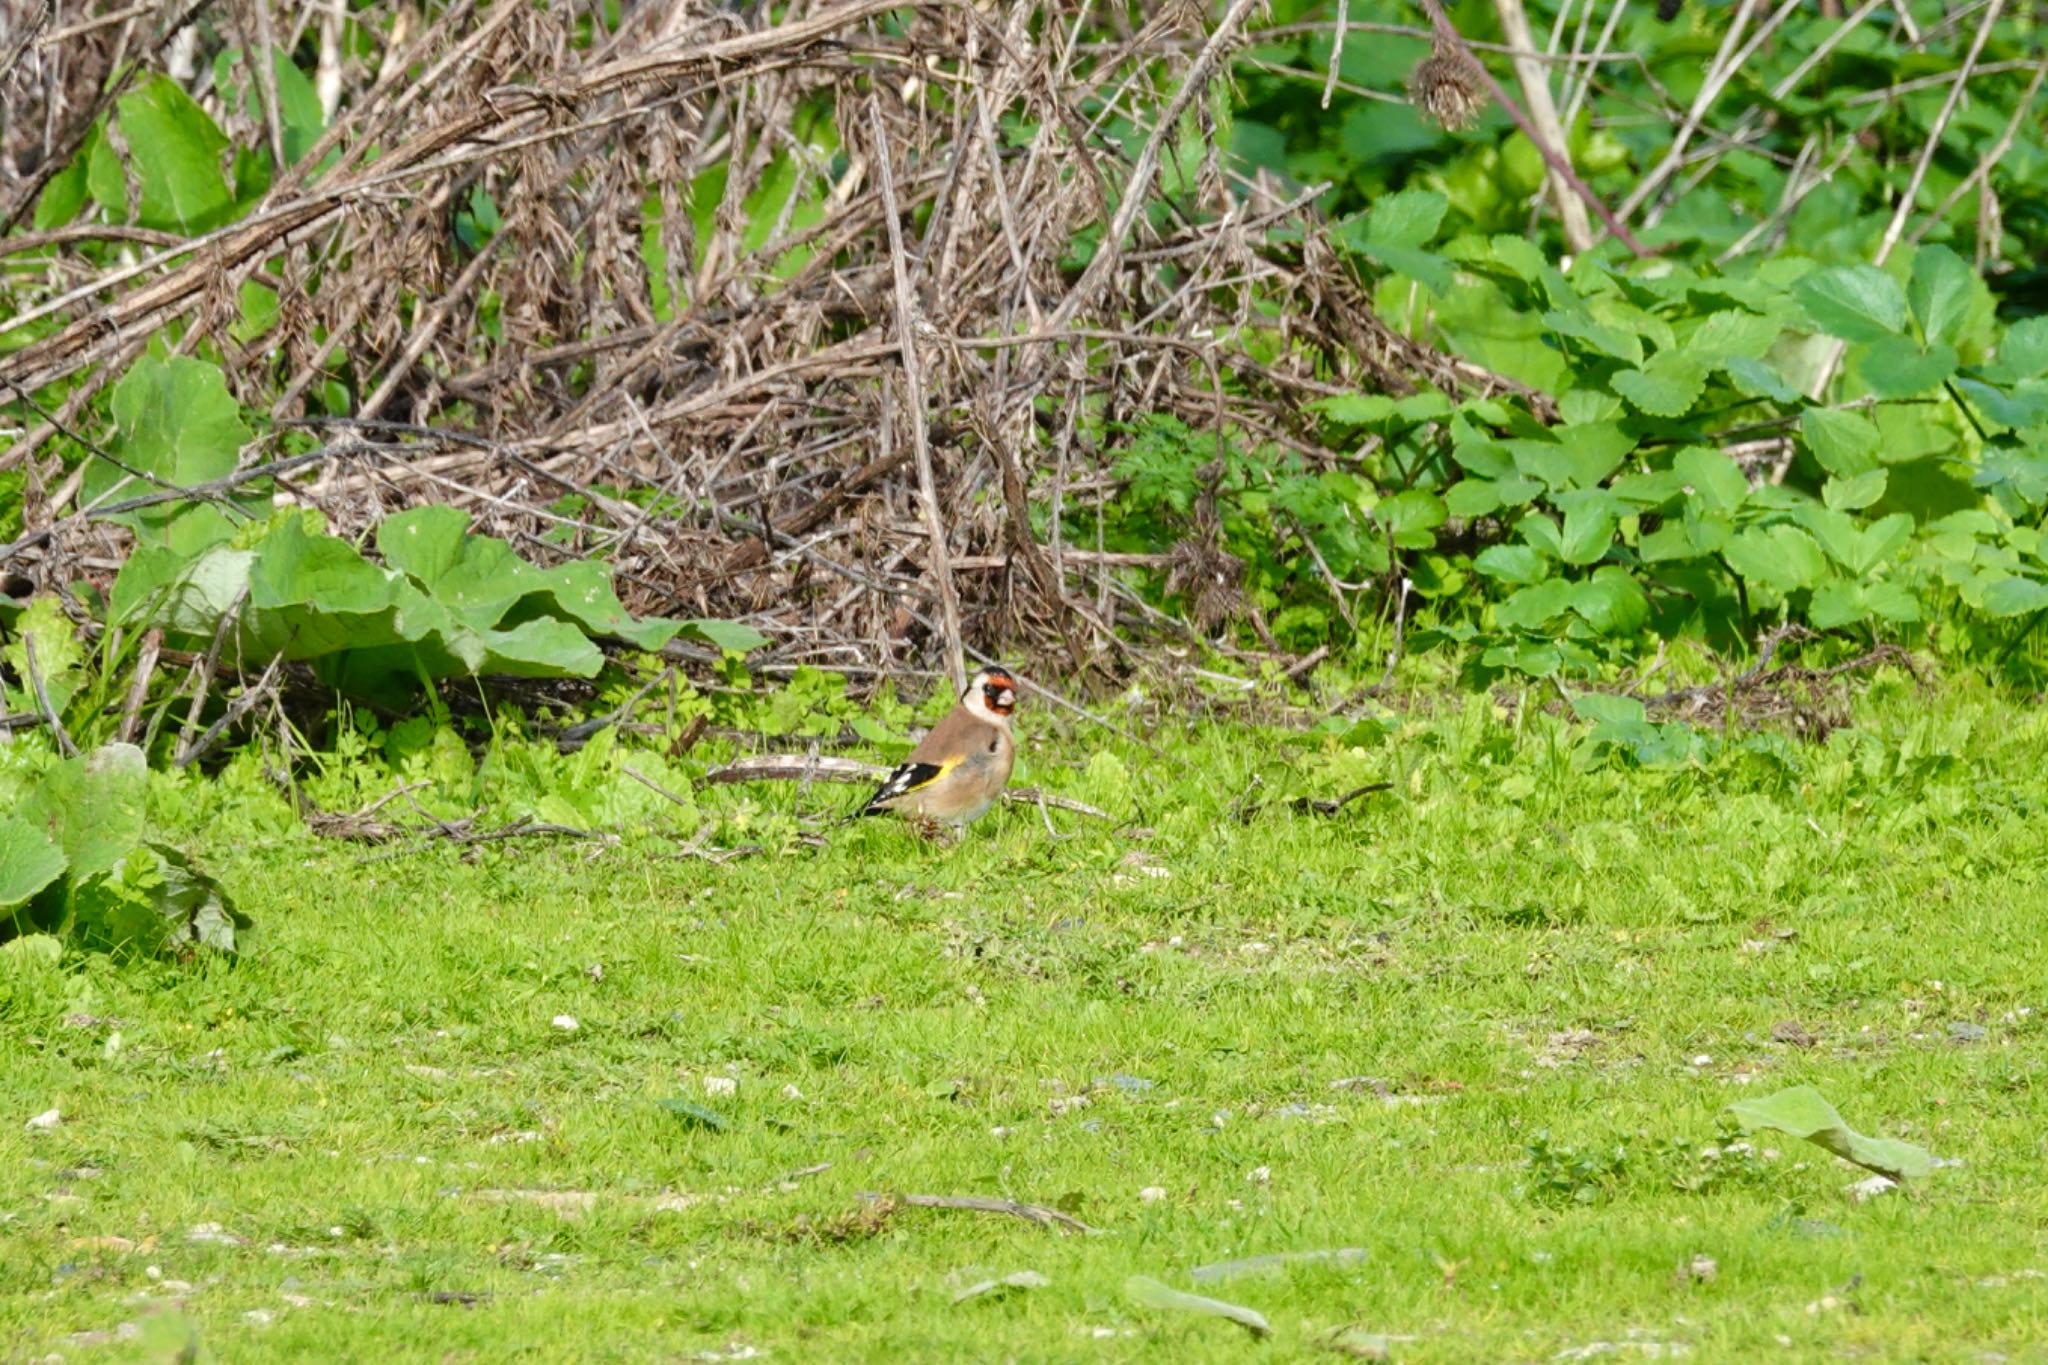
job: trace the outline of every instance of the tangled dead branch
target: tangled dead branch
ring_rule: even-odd
[[[1112,580],[1134,566],[1171,569],[1210,631],[1245,609],[1236,566],[1209,535],[1157,557],[1071,544],[1063,527],[1119,495],[1115,433],[1163,414],[1335,467],[1304,405],[1345,390],[1487,392],[1519,387],[1390,331],[1318,231],[1316,194],[1236,175],[1219,152],[1210,98],[1254,6],[1235,0],[1211,29],[1198,8],[1166,6],[1122,42],[1080,41],[1086,7],[842,1],[798,6],[761,29],[711,5],[631,6],[608,32],[579,7],[450,5],[419,26],[392,21],[383,54],[353,54],[275,13],[281,39],[319,43],[327,131],[239,220],[189,239],[110,228],[0,239],[0,254],[46,251],[48,288],[9,324],[0,395],[64,394],[0,458],[28,474],[27,534],[6,550],[51,583],[118,549],[62,459],[69,425],[151,338],[220,355],[238,400],[273,419],[243,465],[348,535],[403,504],[455,502],[534,559],[606,553],[635,611],[749,619],[777,640],[773,664],[958,669],[963,647],[1116,676],[1159,620]],[[204,49],[187,84],[238,144],[276,144],[276,90],[239,102],[212,88]],[[139,8],[103,34],[107,56],[193,41],[223,49],[233,33]],[[66,155],[89,108],[75,89],[51,116],[48,155]],[[252,285],[276,296],[275,319],[252,336],[237,300]],[[346,436],[307,455],[304,423]],[[0,204],[18,219],[34,187],[23,181]],[[7,99],[58,98],[48,81]]]

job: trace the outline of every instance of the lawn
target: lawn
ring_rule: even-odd
[[[1126,826],[1010,806],[943,850],[877,819],[828,829],[822,850],[792,841],[790,812],[840,813],[856,800],[848,788],[718,788],[699,799],[731,815],[699,853],[765,830],[768,853],[713,863],[666,835],[395,851],[313,838],[257,783],[163,781],[151,800],[162,829],[206,858],[258,925],[243,959],[179,965],[0,954],[0,1355],[11,1360],[168,1358],[183,1345],[216,1360],[1337,1360],[1336,1352],[1417,1362],[1662,1358],[1969,1361],[2048,1358],[2048,1097],[2048,714],[1960,683],[1929,693],[1898,675],[1877,682],[1824,743],[1753,734],[1692,760],[1593,741],[1581,722],[1456,699],[1309,735],[1212,722],[1152,732],[1152,750],[1031,711],[1019,777],[1133,817]],[[1900,1189],[1860,1200],[1863,1171],[1788,1135],[1732,1130],[1725,1107],[1800,1083],[1815,1086],[1862,1132],[1921,1144],[1950,1164]],[[1257,1310],[1272,1335],[1132,1292],[1134,1275]],[[1082,1226],[920,1202],[910,1196],[983,1197],[1054,1209]],[[1392,782],[1326,817],[1287,801]]]

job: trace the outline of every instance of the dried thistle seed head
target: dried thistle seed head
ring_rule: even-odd
[[[1475,124],[1487,101],[1484,81],[1476,61],[1464,50],[1438,39],[1433,45],[1431,54],[1414,68],[1409,81],[1412,101],[1428,119],[1451,131],[1463,130]]]

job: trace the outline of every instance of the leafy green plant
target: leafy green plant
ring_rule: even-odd
[[[105,745],[89,756],[58,761],[37,774],[10,773],[0,780],[13,789],[7,815],[0,815],[0,915],[8,935],[50,934],[90,949],[151,954],[209,949],[232,953],[244,946],[251,922],[232,905],[222,888],[177,849],[146,839],[143,803],[147,774],[143,752],[131,745]]]
[[[1398,568],[1427,610],[1411,647],[1459,646],[1475,685],[1506,675],[1596,674],[1678,639],[1737,651],[1770,627],[1794,622],[1854,643],[1921,638],[1931,621],[1953,622],[1944,639],[1980,657],[2003,657],[2048,609],[2048,568],[2039,527],[2048,512],[2048,325],[2038,318],[1999,328],[1983,281],[1947,246],[1924,245],[1894,271],[1785,257],[1760,265],[1641,268],[1587,255],[1561,271],[1523,236],[1463,237],[1431,245],[1446,204],[1434,191],[1409,190],[1385,199],[1338,234],[1361,270],[1401,279],[1446,303],[1462,291],[1487,302],[1436,317],[1453,344],[1559,395],[1540,421],[1535,399],[1350,394],[1315,401],[1319,446],[1358,453],[1335,468],[1308,470],[1295,452],[1230,432],[1224,446],[1165,417],[1140,423],[1118,468],[1128,491],[1106,524],[1117,548],[1158,550],[1198,530],[1199,498],[1209,498],[1226,548],[1246,563],[1249,594],[1298,645],[1362,630],[1345,598]],[[1534,318],[1526,340],[1486,339],[1477,318]],[[1830,352],[1845,357],[1835,403],[1804,396],[1832,374]]]
[[[439,678],[486,674],[593,677],[603,664],[595,639],[613,639],[643,650],[657,650],[681,632],[741,653],[766,641],[752,629],[726,622],[635,619],[624,609],[602,564],[575,560],[546,570],[524,560],[503,540],[470,533],[467,514],[447,507],[420,507],[390,516],[376,530],[377,564],[348,542],[325,532],[317,515],[296,509],[271,510],[266,500],[207,492],[206,496],[164,498],[108,515],[133,530],[137,546],[109,592],[108,624],[131,628],[162,626],[174,639],[205,648],[229,621],[233,642],[245,662],[284,658],[314,662],[324,680],[354,695],[390,697]],[[114,453],[88,462],[84,485],[90,501],[120,507],[141,489],[184,490],[222,480],[232,473],[251,434],[216,365],[186,357],[145,357],[116,386],[112,403],[119,433]]]
[[[1619,1143],[1606,1150],[1591,1151],[1556,1142],[1547,1131],[1538,1133],[1524,1149],[1528,1180],[1524,1190],[1529,1198],[1547,1204],[1590,1205],[1610,1196],[1630,1171],[1627,1145]]]

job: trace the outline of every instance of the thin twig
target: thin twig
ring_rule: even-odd
[[[22,638],[27,677],[33,699],[52,732],[60,752],[67,757],[76,757],[79,751],[64,727],[47,691],[45,681],[40,669],[34,633],[24,631]]]
[[[902,1206],[999,1214],[1016,1217],[1048,1227],[1056,1227],[1092,1235],[1098,1230],[1059,1210],[1050,1207],[991,1197],[908,1194],[888,1194],[877,1192],[862,1192],[860,1198],[875,1202],[890,1201]]]
[[[919,315],[911,286],[894,184],[890,147],[878,97],[871,92],[867,106],[875,148],[875,167],[884,207],[895,292],[896,328],[900,348],[919,489],[931,545],[931,571],[938,591],[942,626],[945,633],[946,664],[957,694],[967,685],[958,597],[950,566],[950,551],[936,491],[927,425],[927,395],[919,352]]]
[[[1577,254],[1592,246],[1593,237],[1584,202],[1576,195],[1567,172],[1556,168],[1560,165],[1569,166],[1568,130],[1560,121],[1545,68],[1538,60],[1523,0],[1494,0],[1496,11],[1513,54],[1511,60],[1527,106],[1530,123],[1535,131],[1534,140],[1552,166],[1548,178],[1568,249]]]
[[[180,768],[188,767],[202,758],[213,748],[225,731],[273,690],[285,660],[281,653],[272,659],[254,686],[246,689],[229,703],[224,712],[205,732],[174,759],[174,766]]]

